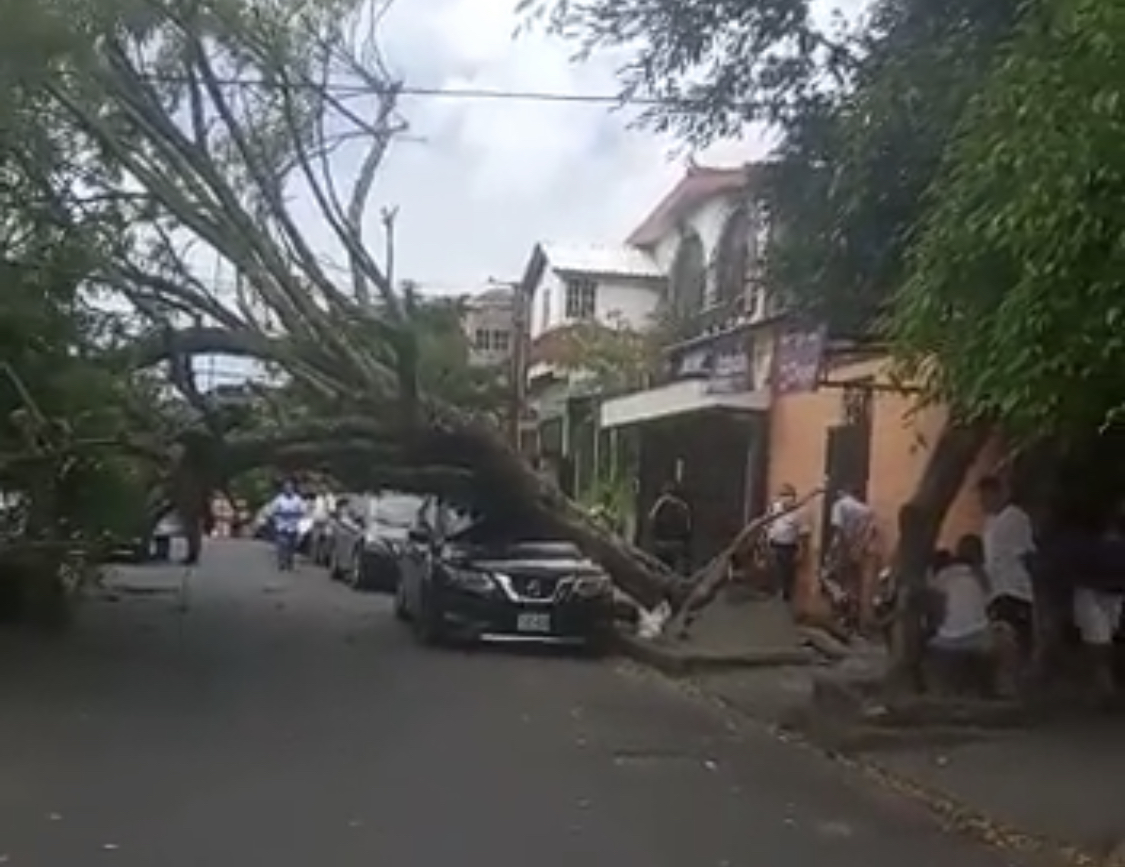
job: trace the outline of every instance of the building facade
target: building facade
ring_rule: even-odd
[[[475,295],[468,296],[464,303],[463,326],[468,343],[470,364],[477,366],[497,366],[510,362],[519,340],[515,289],[507,287],[496,287]]]
[[[722,549],[764,500],[769,431],[770,379],[776,311],[764,289],[762,252],[768,227],[755,191],[759,169],[753,166],[724,169],[690,166],[678,183],[630,235],[628,244],[645,252],[666,276],[666,336],[661,369],[651,387],[604,401],[600,408],[600,426],[630,441],[637,478],[636,511],[645,515],[665,482],[678,482],[693,507],[696,529],[693,558],[700,563]]]
[[[575,336],[588,326],[634,333],[649,328],[663,296],[664,278],[658,265],[645,251],[625,245],[564,244],[543,242],[533,248],[520,283],[528,323],[525,374],[527,404],[536,434],[530,449],[553,466],[563,489],[573,496],[589,489],[597,477],[598,424],[597,407],[602,386],[574,356]]]

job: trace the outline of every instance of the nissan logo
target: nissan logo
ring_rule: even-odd
[[[540,598],[543,592],[543,587],[540,581],[536,580],[531,580],[528,585],[528,595],[534,598]]]

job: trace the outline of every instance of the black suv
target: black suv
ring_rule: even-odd
[[[424,501],[410,531],[395,602],[396,615],[412,624],[416,637],[425,644],[451,639],[583,645],[598,650],[612,627],[614,611],[612,586],[605,572],[569,542],[542,538],[542,534],[531,534],[508,522],[477,517],[433,497]]]

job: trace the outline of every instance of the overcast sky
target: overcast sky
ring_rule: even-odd
[[[475,287],[489,278],[512,279],[519,275],[532,246],[537,240],[621,241],[684,170],[682,157],[668,159],[674,142],[626,128],[628,116],[612,112],[606,105],[405,97],[402,106],[416,140],[397,143],[380,176],[373,205],[399,205],[397,276],[413,278],[440,292]],[[382,44],[394,70],[413,86],[498,89],[576,94],[615,94],[614,61],[605,57],[580,66],[567,61],[571,47],[543,36],[522,36],[513,42],[515,0],[398,0],[384,24]],[[760,139],[718,146],[699,159],[710,164],[735,165],[760,155],[766,150]]]

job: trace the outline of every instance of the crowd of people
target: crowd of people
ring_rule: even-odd
[[[1122,634],[1125,605],[1125,502],[1081,526],[1037,534],[1030,514],[1013,500],[1004,481],[991,475],[978,481],[976,489],[985,518],[980,533],[963,535],[952,548],[934,551],[929,574],[924,636],[930,650],[938,657],[981,660],[991,673],[992,689],[1003,694],[1017,690],[1045,636],[1057,631],[1063,643],[1080,646],[1088,660],[1084,668],[1100,695],[1115,693],[1114,649]],[[873,627],[875,590],[888,558],[873,510],[857,490],[843,489],[828,492],[831,501],[819,551],[813,552],[812,524],[792,485],[782,485],[767,510],[770,517],[759,542],[770,591],[791,603],[803,568],[811,568],[847,632],[864,633]],[[651,552],[672,569],[684,574],[690,570],[693,529],[692,510],[680,487],[669,483],[647,515],[647,539]],[[1044,623],[1057,610],[1065,612],[1059,623]],[[1043,592],[1053,593],[1050,613],[1043,604]]]

